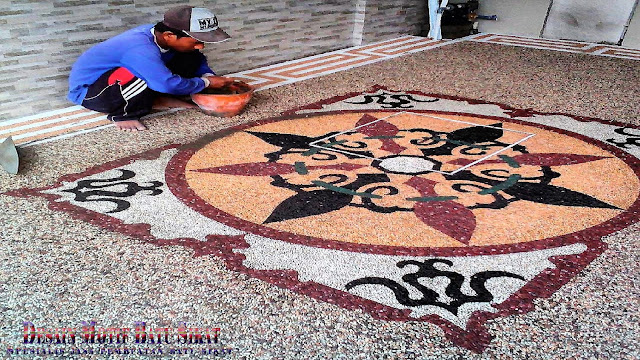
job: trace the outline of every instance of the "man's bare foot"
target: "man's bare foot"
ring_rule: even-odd
[[[198,108],[198,106],[191,102],[178,99],[177,98],[160,96],[154,100],[153,109],[162,110],[174,108]]]
[[[124,131],[133,132],[146,130],[148,128],[147,127],[137,120],[128,120],[126,121],[119,121],[115,122],[115,125],[117,129]]]

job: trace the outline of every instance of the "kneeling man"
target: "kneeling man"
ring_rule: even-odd
[[[180,6],[168,10],[160,23],[139,26],[96,45],[82,54],[73,66],[70,74],[68,99],[75,103],[92,110],[108,114],[108,119],[114,121],[118,129],[129,131],[145,130],[146,128],[140,121],[141,117],[149,113],[154,105],[162,107],[197,107],[193,104],[177,98],[199,92],[206,88],[222,88],[234,82],[232,78],[216,76],[209,66],[206,57],[200,52],[206,44],[227,40],[230,36],[219,28],[216,16],[207,9],[188,6]]]

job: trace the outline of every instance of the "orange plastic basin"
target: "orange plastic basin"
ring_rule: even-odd
[[[203,112],[209,115],[220,117],[231,117],[240,114],[253,95],[254,88],[244,82],[236,81],[233,84],[221,89],[206,89],[199,93],[191,95],[193,102],[197,104]]]

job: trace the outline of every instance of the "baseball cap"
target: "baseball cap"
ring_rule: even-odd
[[[220,42],[231,38],[228,34],[218,27],[218,20],[214,13],[207,9],[185,5],[169,9],[164,15],[163,23],[168,26],[175,29],[180,30],[199,41],[207,43]]]

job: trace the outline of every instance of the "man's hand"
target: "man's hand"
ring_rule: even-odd
[[[227,86],[232,84],[234,81],[234,79],[228,77],[218,76],[210,76],[206,78],[208,79],[210,83],[208,87],[209,88],[223,88]]]

